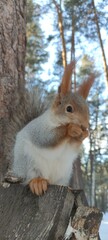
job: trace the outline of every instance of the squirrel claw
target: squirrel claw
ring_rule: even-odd
[[[47,180],[43,178],[40,177],[32,179],[29,183],[30,190],[31,190],[33,194],[35,194],[39,196],[46,192],[46,191],[48,187],[48,180]]]

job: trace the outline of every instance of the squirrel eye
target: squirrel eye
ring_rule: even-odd
[[[68,105],[70,106],[67,106],[66,110],[68,111],[66,112],[71,112],[72,114],[73,110],[72,106]]]

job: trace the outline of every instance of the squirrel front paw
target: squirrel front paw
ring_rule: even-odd
[[[31,190],[33,194],[35,194],[39,196],[46,192],[48,187],[48,180],[40,177],[32,179],[29,183],[30,190]]]
[[[88,130],[82,126],[80,126],[76,124],[69,124],[68,129],[68,135],[73,139],[75,139],[82,142],[88,135]]]
[[[80,126],[76,124],[69,124],[68,128],[68,132],[69,136],[71,136],[73,138],[80,137],[82,133],[82,130]]]

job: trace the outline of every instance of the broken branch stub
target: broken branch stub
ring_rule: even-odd
[[[79,206],[77,209],[75,214],[72,220],[72,223],[71,223],[74,235],[75,235],[76,239],[80,240],[95,239],[95,240],[98,239],[99,228],[102,218],[102,213],[96,208],[91,207]]]

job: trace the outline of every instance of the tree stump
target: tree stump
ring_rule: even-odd
[[[72,226],[75,230],[78,225],[77,220],[80,215],[79,206],[78,208],[77,204],[82,204],[82,200],[83,192],[79,190],[73,191],[67,187],[57,186],[49,186],[47,193],[46,193],[40,197],[38,197],[30,192],[29,188],[21,185],[17,183],[18,184],[9,184],[9,188],[5,188],[5,185],[0,187],[0,240],[62,240],[66,238],[64,236],[69,223],[70,217],[73,219]],[[98,230],[99,224],[101,220],[101,212],[98,220],[98,215],[94,215],[94,225],[97,221],[97,228],[96,233]],[[86,221],[89,221],[88,217]],[[91,226],[90,224],[90,232],[91,230]],[[92,214],[92,208],[91,211]]]

